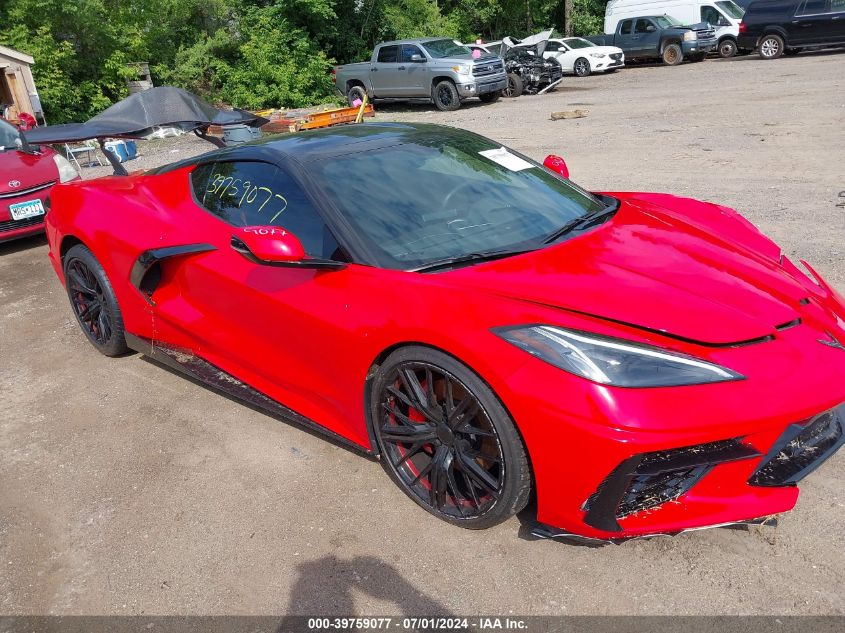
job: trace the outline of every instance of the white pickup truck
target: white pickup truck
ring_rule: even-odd
[[[381,43],[374,48],[371,61],[337,66],[331,72],[338,92],[346,97],[350,105],[367,95],[369,99],[431,99],[438,110],[446,111],[458,109],[465,98],[477,97],[486,102],[496,101],[508,83],[503,62],[499,57],[488,53],[480,54],[450,39],[440,38],[422,38]]]

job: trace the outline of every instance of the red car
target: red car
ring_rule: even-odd
[[[268,139],[210,153],[141,174],[57,186],[47,223],[50,257],[85,335],[106,356],[137,350],[219,389],[295,422],[314,427],[379,458],[392,479],[419,505],[445,521],[468,528],[486,528],[518,512],[536,494],[539,535],[612,540],[750,520],[790,510],[799,495],[795,484],[842,445],[845,413],[845,302],[810,268],[802,272],[778,247],[732,209],[659,193],[588,193],[569,181],[560,158],[545,167],[476,134],[434,125],[363,124]]]
[[[47,146],[32,147],[27,145],[16,127],[0,119],[0,243],[43,231],[47,198],[56,182],[66,182],[79,178],[78,173],[66,159]]]

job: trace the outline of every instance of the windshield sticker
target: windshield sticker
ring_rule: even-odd
[[[502,148],[482,151],[479,154],[512,171],[520,171],[535,166],[530,163],[515,155],[509,152],[506,148]]]

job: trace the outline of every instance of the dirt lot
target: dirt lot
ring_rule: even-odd
[[[596,549],[522,538],[525,528],[517,518],[484,533],[461,531],[426,515],[389,482],[378,464],[222,397],[134,355],[112,361],[97,354],[78,331],[40,238],[0,245],[0,613],[65,614],[338,613],[348,615],[444,613],[557,614],[845,614],[845,452],[835,457],[805,481],[797,508],[774,529],[743,531],[720,529]],[[789,256],[807,258],[841,290],[845,290],[845,209],[835,207],[845,182],[845,53],[816,53],[765,63],[754,57],[669,68],[637,66],[609,76],[567,80],[557,92],[440,114],[423,105],[381,107],[379,118],[447,123],[476,130],[539,159],[554,151],[566,157],[574,179],[591,189],[669,191],[735,206],[782,244]],[[147,155],[136,164],[162,163],[206,149],[198,140],[182,139],[143,148]],[[586,119],[549,121],[550,111],[588,108]]]

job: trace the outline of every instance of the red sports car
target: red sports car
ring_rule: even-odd
[[[473,133],[434,125],[364,124],[271,138],[214,152],[141,174],[56,186],[47,225],[51,262],[67,290],[74,313],[92,345],[108,356],[132,348],[282,417],[320,429],[380,459],[390,477],[419,505],[443,520],[468,528],[490,527],[519,511],[536,494],[539,535],[614,540],[756,519],[792,509],[798,496],[797,482],[843,445],[845,412],[845,302],[811,269],[801,270],[751,224],[729,208],[660,193],[588,193],[565,178],[562,160],[548,168]]]
[[[0,120],[0,243],[44,231],[45,202],[54,184],[79,178],[78,173],[65,158],[47,146],[28,146],[17,129],[6,121]]]

